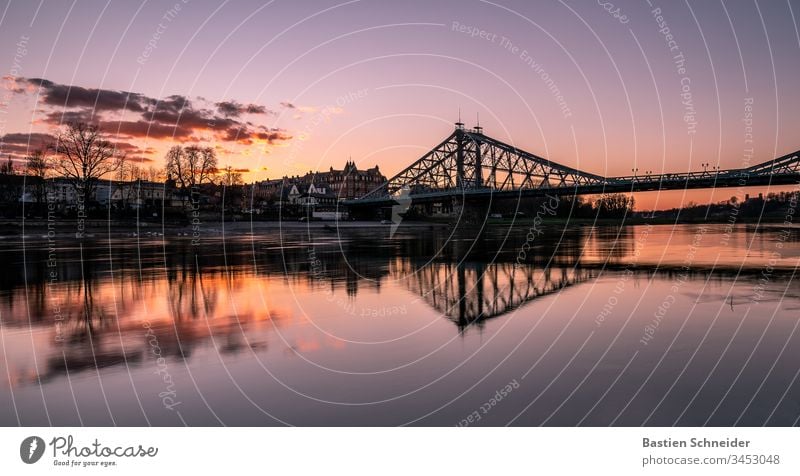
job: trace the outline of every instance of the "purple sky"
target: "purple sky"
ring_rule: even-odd
[[[176,142],[217,143],[221,162],[249,171],[244,178],[251,180],[341,166],[351,156],[362,168],[378,164],[387,176],[395,174],[449,134],[460,106],[466,125],[473,126],[478,112],[486,133],[555,161],[605,175],[668,171],[702,170],[702,162],[733,169],[800,149],[800,99],[797,86],[800,76],[800,1],[621,1],[613,3],[590,1],[354,1],[350,2],[296,1],[211,1],[79,2],[17,0],[0,7],[0,41],[4,45],[0,68],[5,78],[0,117],[4,154],[23,155],[31,132],[34,146],[63,119],[84,118],[101,123],[131,155],[161,164],[164,150]],[[684,193],[638,196],[640,207],[677,205]],[[743,118],[752,112],[752,136],[748,135]],[[686,197],[699,201],[709,197],[694,191]],[[730,197],[730,191],[719,191],[714,200]]]

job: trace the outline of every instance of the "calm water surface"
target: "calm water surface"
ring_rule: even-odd
[[[227,236],[211,233],[194,246],[188,237],[132,236],[81,242],[57,238],[52,249],[44,239],[5,238],[0,244],[3,267],[0,288],[0,425],[457,425],[795,425],[800,414],[800,332],[800,300],[794,274],[800,253],[797,228],[739,226],[730,234],[721,226],[575,227],[526,238],[527,229],[489,231],[479,238],[427,227],[402,230],[389,239],[389,228],[337,231],[294,229]]]

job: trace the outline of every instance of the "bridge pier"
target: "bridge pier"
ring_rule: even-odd
[[[451,223],[458,225],[464,224],[468,226],[481,225],[486,221],[490,212],[491,202],[484,200],[471,200],[460,197],[453,197],[452,204]]]

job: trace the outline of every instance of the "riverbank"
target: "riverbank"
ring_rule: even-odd
[[[106,236],[179,236],[229,234],[242,234],[286,230],[332,230],[388,229],[393,225],[385,221],[313,221],[309,222],[289,221],[204,221],[198,224],[150,221],[89,219],[80,221],[73,219],[60,219],[50,222],[40,219],[30,219],[22,220],[6,219],[0,221],[0,239],[17,237],[36,238],[47,238],[47,233],[54,233],[61,237],[79,237],[82,233],[85,237]],[[572,218],[547,216],[537,221],[533,218],[525,217],[514,219],[490,219],[473,223],[458,222],[461,226],[497,228],[521,228],[533,226],[560,229],[566,227],[607,226],[612,227],[646,225],[683,225],[688,224],[731,225],[731,223],[718,220],[705,220],[701,218],[682,218],[677,220],[663,217],[650,217],[634,216],[623,219],[613,218]],[[457,222],[448,219],[433,220],[406,220],[400,223],[401,229],[425,229],[454,226]],[[738,220],[735,225],[751,225],[784,223],[777,217],[763,217],[763,220],[746,219]]]
[[[60,219],[50,222],[39,219],[33,220],[0,220],[0,239],[24,238],[29,239],[47,239],[49,233],[61,239],[78,238],[82,236],[86,238],[140,236],[153,236],[204,237],[220,235],[240,235],[259,232],[312,230],[325,231],[375,229],[390,229],[392,224],[378,221],[313,221],[309,222],[289,221],[211,221],[194,224],[127,220],[90,220]],[[403,229],[419,228],[426,229],[450,226],[446,223],[436,222],[407,222],[402,224]]]

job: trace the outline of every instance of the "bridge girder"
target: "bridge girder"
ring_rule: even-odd
[[[790,154],[762,163],[755,165],[744,170],[750,175],[759,175],[768,174],[772,175],[783,174],[795,174],[800,173],[800,151],[797,151]]]

